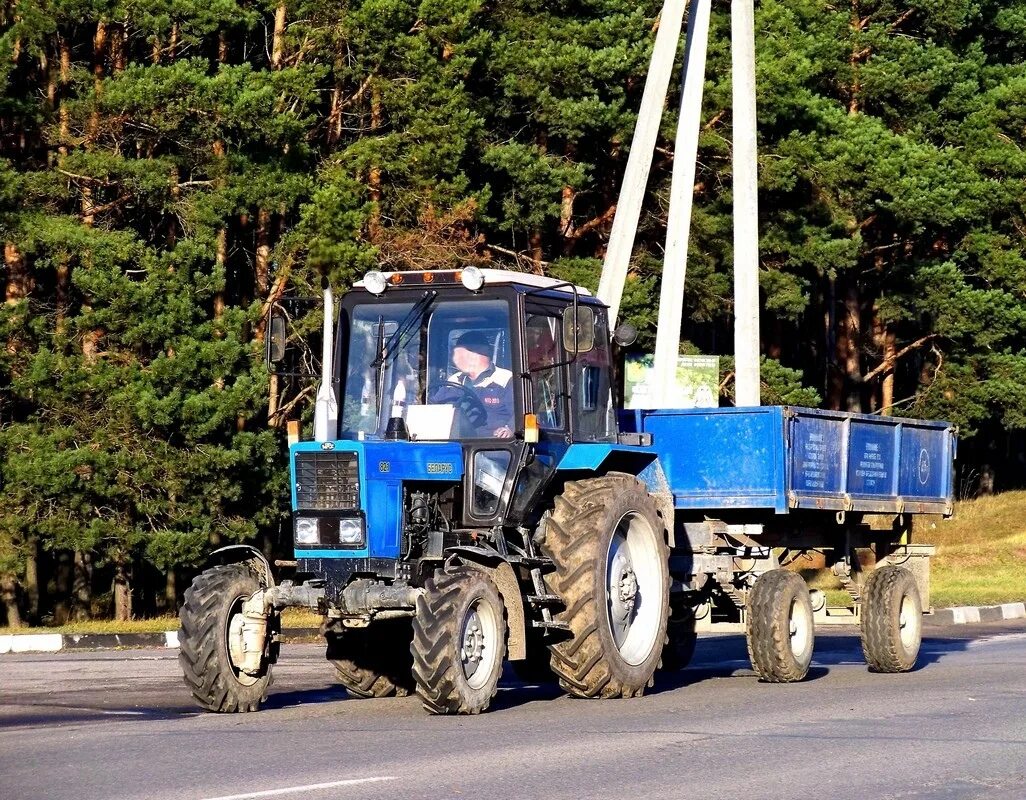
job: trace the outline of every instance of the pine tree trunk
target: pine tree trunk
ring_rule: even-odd
[[[40,602],[39,567],[39,561],[38,542],[33,538],[28,541],[26,550],[25,571],[23,583],[26,605],[26,615],[30,622],[37,622],[39,618]]]
[[[74,605],[74,616],[76,620],[90,619],[92,602],[92,576],[93,572],[92,557],[88,551],[76,550],[74,554],[74,579],[73,583]]]
[[[286,5],[284,0],[279,0],[275,13],[272,41],[271,66],[272,70],[277,70],[281,68],[283,56],[284,35],[286,26]]]
[[[543,260],[544,262],[543,239],[542,232],[538,227],[531,230],[529,238],[529,250],[532,266],[532,272],[539,275],[543,274]]]
[[[94,80],[94,106],[91,112],[87,130],[85,147],[89,149],[96,139],[98,133],[100,116],[99,103],[102,93],[105,70],[105,60],[108,38],[108,24],[101,19],[97,24],[93,42],[93,62],[92,69]]]
[[[263,301],[267,299],[269,289],[270,243],[272,215],[269,210],[261,208],[257,210],[255,237],[255,257],[254,261],[255,273],[256,295]]]
[[[71,619],[70,608],[71,594],[73,575],[73,564],[71,552],[61,550],[57,556],[54,581],[56,600],[54,611],[54,622],[59,625],[67,623]]]
[[[175,568],[172,566],[167,569],[166,575],[164,597],[165,608],[172,613],[177,613],[177,589]]]
[[[65,102],[71,79],[71,45],[67,38],[61,36],[59,40],[59,80],[60,86],[58,112],[59,132],[58,157],[63,158],[68,154],[68,141],[70,137],[70,113]]]
[[[114,564],[115,572],[113,581],[114,613],[116,621],[128,621],[132,619],[132,599],[130,577],[130,563],[121,555],[117,555]]]
[[[7,625],[11,628],[18,628],[22,627],[22,621],[17,600],[17,578],[13,573],[5,572],[0,575],[0,594],[6,613]]]
[[[895,371],[892,367],[883,377],[881,383],[881,415],[891,415],[894,402]],[[885,328],[883,339],[883,357],[885,361],[894,361],[896,353],[896,334],[892,331]]]
[[[845,369],[845,401],[847,411],[861,412],[861,360],[860,356],[861,334],[861,311],[858,287],[852,282],[847,289],[844,300],[844,312],[840,324],[845,327],[843,361]]]
[[[376,243],[380,240],[381,228],[381,222],[382,172],[379,164],[375,163],[370,166],[368,180],[371,209],[368,221],[368,235],[371,242]],[[381,126],[382,122],[382,114],[381,93],[377,85],[372,85],[371,90],[371,117],[370,126],[372,137]]]

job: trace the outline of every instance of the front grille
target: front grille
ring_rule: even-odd
[[[301,452],[296,454],[296,486],[297,510],[354,510],[360,508],[359,487],[358,454],[351,452]]]

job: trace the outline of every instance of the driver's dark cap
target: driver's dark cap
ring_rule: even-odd
[[[492,354],[492,347],[488,339],[484,334],[474,331],[470,331],[462,334],[454,343],[454,347],[461,347],[471,352],[491,358]]]

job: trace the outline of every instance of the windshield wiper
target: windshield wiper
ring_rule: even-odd
[[[376,369],[380,368],[385,361],[391,360],[395,353],[407,344],[409,340],[409,335],[419,324],[422,317],[437,295],[436,291],[429,291],[415,304],[399,324],[397,328],[391,335],[388,340],[380,346],[377,358],[370,365]]]
[[[379,353],[370,366],[376,371],[377,394],[376,415],[380,418],[383,391],[384,367],[385,363],[390,363],[396,353],[406,346],[414,330],[418,329],[422,318],[437,296],[437,292],[432,290],[426,292],[410,310],[387,340],[383,342],[383,321],[379,319],[379,330],[377,348]]]

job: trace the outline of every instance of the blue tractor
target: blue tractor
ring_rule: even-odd
[[[415,691],[430,713],[472,714],[488,708],[507,660],[523,675],[551,677],[572,696],[605,698],[641,696],[659,667],[685,666],[700,628],[718,619],[744,622],[753,669],[766,682],[799,681],[806,675],[812,658],[815,622],[827,614],[822,592],[812,592],[788,562],[812,553],[822,556],[850,594],[871,670],[908,671],[916,662],[928,589],[928,548],[911,543],[911,514],[950,513],[955,433],[947,424],[778,407],[635,411],[618,410],[617,349],[630,341],[625,330],[609,333],[606,307],[581,287],[540,276],[470,268],[452,271],[370,273],[342,298],[333,329],[330,296],[325,315],[326,345],[314,440],[290,444],[296,578],[279,583],[261,553],[245,546],[224,549],[192,584],[181,612],[180,662],[197,703],[212,711],[255,711],[265,699],[277,655],[280,611],[292,605],[320,609],[328,657],[351,696],[401,696]]]

